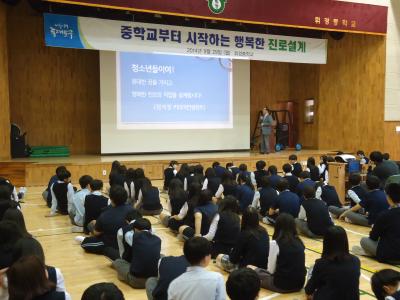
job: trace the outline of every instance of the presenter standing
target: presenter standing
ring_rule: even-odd
[[[261,153],[264,154],[269,154],[270,150],[270,148],[269,139],[272,132],[273,119],[267,107],[263,108],[263,116],[260,117],[261,131]]]

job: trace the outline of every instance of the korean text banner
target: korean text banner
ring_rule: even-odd
[[[84,49],[90,49],[114,51],[166,53],[183,55],[206,56],[284,62],[325,64],[327,59],[327,40],[296,37],[261,34],[196,28],[120,21],[52,14],[45,14],[44,19],[45,41],[47,46]]]
[[[388,8],[384,6],[329,0],[147,0],[143,1],[121,0],[45,0],[49,2],[63,3],[143,12],[211,19],[226,21],[283,26],[309,28],[326,30],[367,33],[372,34],[387,34],[387,24]]]

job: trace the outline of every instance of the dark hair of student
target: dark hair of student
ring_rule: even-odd
[[[126,216],[125,219],[128,222],[132,222],[130,221],[136,220],[140,218],[142,218],[142,216],[140,212],[138,210],[134,209],[130,211],[129,211]]]
[[[292,161],[297,161],[298,158],[297,155],[293,154],[289,156],[289,160]]]
[[[175,178],[171,180],[169,185],[168,188],[168,194],[170,198],[176,198],[183,190],[184,192],[184,187],[182,181],[176,178]]]
[[[310,178],[310,172],[306,171],[302,171],[299,175],[299,176],[301,179],[305,179]]]
[[[276,166],[274,165],[272,165],[268,167],[268,171],[270,175],[277,175],[278,171]]]
[[[314,166],[316,165],[314,157],[309,157],[307,160],[307,167]]]
[[[338,226],[332,226],[328,228],[328,229],[324,237],[323,243],[323,247],[322,258],[327,259],[333,261],[342,261],[346,259],[350,256],[349,252],[349,248],[348,239],[346,232],[342,227]]]
[[[220,163],[218,161],[214,161],[216,162],[213,162],[212,167],[215,168],[216,166],[220,166]]]
[[[238,177],[239,184],[243,184],[243,183],[249,187],[253,190],[254,190],[254,187],[251,182],[250,178],[243,173],[240,173]]]
[[[241,225],[241,231],[244,231],[248,232],[255,237],[258,238],[260,233],[266,231],[259,223],[259,217],[257,209],[253,207],[249,206],[244,211],[242,216]]]
[[[18,240],[23,237],[23,234],[18,226],[16,226],[14,222],[10,221],[0,221],[0,249],[4,250],[5,251],[10,251]]]
[[[383,160],[389,160],[390,158],[390,154],[388,153],[384,153],[382,154]]]
[[[140,219],[136,219],[136,220],[133,224],[133,228],[139,230],[151,230],[151,224],[149,220],[145,218],[138,218]]]
[[[136,174],[135,169],[131,168],[129,168],[126,172],[126,176],[125,174],[126,180],[130,181],[134,181],[135,180],[135,176]]]
[[[381,188],[380,187],[380,181],[378,177],[373,175],[368,175],[366,180],[366,184],[369,190],[373,190]]]
[[[101,191],[103,188],[103,181],[98,179],[95,179],[90,182],[90,187],[92,191]]]
[[[360,150],[359,150],[355,153],[358,155],[360,155],[365,156],[365,155],[364,151]]]
[[[292,171],[292,166],[290,164],[286,163],[287,164],[284,164],[282,168],[285,173],[291,173]]]
[[[320,157],[320,158],[322,162],[322,164],[327,165],[328,160],[328,156],[327,155],[323,155],[321,156]]]
[[[121,165],[118,169],[119,174],[125,175],[127,171],[127,167],[125,165]]]
[[[180,167],[180,168],[177,174],[183,178],[188,177],[190,174],[189,165],[187,163],[183,163]]]
[[[289,189],[289,184],[287,180],[285,179],[280,179],[282,180],[278,180],[280,181],[278,182],[276,187],[279,192],[282,192]]]
[[[335,162],[335,161],[334,157],[330,156],[327,156],[327,160],[328,164],[330,162]]]
[[[195,174],[199,174],[203,175],[204,169],[205,168],[201,165],[199,164],[195,166],[194,167]]]
[[[135,180],[141,179],[145,177],[145,174],[143,169],[141,168],[137,168],[135,171]]]
[[[316,192],[314,188],[315,187],[313,187],[309,185],[305,185],[304,187],[303,194],[304,198],[307,199],[311,199],[315,198]]]
[[[103,282],[104,283],[100,283],[94,284],[87,288],[84,292],[82,296],[81,300],[125,300],[124,296],[121,290],[113,283],[109,283]]]
[[[9,221],[13,222],[17,226],[24,237],[31,237],[31,234],[28,233],[25,222],[24,217],[22,213],[19,209],[15,208],[8,208],[4,213],[2,221]]]
[[[374,151],[370,153],[370,160],[376,163],[379,163],[383,161],[383,156],[381,152],[379,151]]]
[[[203,206],[211,202],[212,202],[212,192],[210,190],[206,189],[201,191],[199,196],[197,205],[199,206]]]
[[[371,284],[372,290],[377,298],[379,300],[385,300],[386,297],[389,296],[385,290],[386,285],[387,286],[391,286],[396,287],[398,284],[400,280],[400,272],[396,271],[392,269],[385,269],[378,272],[374,273],[372,277],[371,278]]]
[[[234,166],[235,165],[231,162],[228,162],[226,165],[226,169],[227,169]]]
[[[125,204],[128,196],[126,191],[123,187],[118,185],[115,185],[110,188],[110,193],[109,193],[111,201],[113,202],[115,206],[120,206]]]
[[[146,177],[142,179],[142,187],[141,185],[142,195],[145,192],[149,191],[152,187],[152,185],[151,180]]]
[[[229,196],[231,195],[228,196],[223,198],[219,203],[219,211],[220,213],[224,212],[228,212],[234,214],[236,217],[239,211],[239,207],[238,200],[233,196]]]
[[[270,181],[268,176],[263,176],[262,178],[261,176],[261,180],[260,184],[262,188],[266,188],[271,186]]]
[[[352,172],[354,173],[350,173],[349,178],[349,182],[351,185],[352,186],[356,186],[360,184],[361,180],[362,179],[360,174],[356,172]]]
[[[263,170],[266,166],[266,162],[262,160],[260,160],[256,162],[256,169],[259,171]]]
[[[285,243],[292,243],[296,241],[302,242],[298,235],[295,221],[292,215],[286,213],[282,213],[277,217],[274,230],[273,239],[273,240]]]
[[[37,257],[45,264],[45,258],[44,251],[40,243],[35,239],[30,237],[30,238],[26,237],[28,238],[22,238],[18,240],[14,246],[13,251],[13,262],[17,262],[20,258],[33,255]]]
[[[112,172],[119,172],[119,167],[120,169],[121,163],[117,160],[116,160],[112,162],[110,174]]]
[[[11,200],[12,192],[13,192],[9,186],[7,185],[0,185],[0,199],[3,200]]]
[[[211,178],[216,176],[215,170],[212,168],[207,168],[205,172],[205,177],[207,178]]]
[[[194,198],[198,199],[200,195],[202,189],[202,185],[200,183],[194,182],[190,184],[188,188],[188,198],[189,200],[193,198]]]
[[[58,176],[57,176],[60,181],[64,181],[69,178],[71,177],[71,173],[67,170],[64,170],[60,171],[60,172]]]
[[[57,166],[55,173],[57,176],[58,178],[58,176],[62,171],[66,171],[67,170],[65,166],[59,166],[58,168]]]
[[[87,188],[89,184],[90,184],[93,179],[91,176],[87,175],[84,175],[79,178],[79,184],[81,188],[82,189],[83,189]]]
[[[26,256],[21,258],[10,267],[7,272],[9,300],[30,300],[47,293],[55,288],[55,284],[47,278],[44,264],[37,256]]]
[[[235,185],[236,183],[236,182],[232,173],[227,170],[226,169],[222,175],[221,179],[221,183],[224,185]]]
[[[247,170],[248,169],[246,164],[240,164],[239,166],[239,170],[242,172],[246,172]]]
[[[226,285],[226,289],[227,293],[231,300],[255,300],[259,293],[261,287],[261,283],[257,274],[254,270],[247,268],[242,268],[233,271],[229,276]]]
[[[192,238],[187,240],[184,244],[184,248],[183,250],[185,257],[189,263],[193,266],[194,265],[198,265],[203,259],[209,255],[211,255],[211,244],[206,238],[202,237],[194,237]]]
[[[400,184],[396,183],[390,183],[392,184],[388,184],[385,188],[385,193],[391,198],[394,203],[400,203]]]
[[[173,167],[174,165],[178,165],[178,162],[174,160],[172,160],[171,162],[170,160],[169,167]]]

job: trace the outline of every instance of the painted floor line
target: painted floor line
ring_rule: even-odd
[[[271,295],[266,297],[261,298],[258,300],[267,300],[275,298],[278,296],[282,295],[278,293],[275,293]]]

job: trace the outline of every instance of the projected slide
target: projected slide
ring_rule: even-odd
[[[121,52],[116,54],[117,78],[117,129],[209,129],[218,128],[233,128],[232,113],[232,63],[229,59],[183,56],[143,53],[129,53]]]

